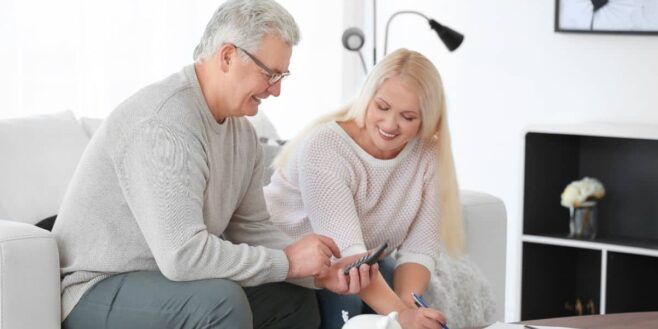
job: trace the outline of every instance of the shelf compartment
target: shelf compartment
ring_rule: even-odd
[[[573,308],[578,298],[584,310],[582,314],[598,314],[600,310],[601,258],[601,252],[594,250],[525,242],[523,242],[523,256],[521,310],[521,320],[527,320],[556,317],[571,316],[578,314]],[[585,306],[591,302],[593,310]],[[567,304],[571,304],[572,310],[567,309]]]
[[[658,140],[628,138],[570,135],[529,132],[525,136],[524,215],[524,234],[568,234],[569,210],[560,205],[559,198],[566,185],[585,176],[599,178],[606,188],[607,194],[598,204],[598,237],[618,239],[658,240],[658,196]]]
[[[658,258],[654,257],[613,252],[609,252],[607,259],[606,309],[606,313],[653,311],[658,310],[658,280],[655,279],[658,272]]]

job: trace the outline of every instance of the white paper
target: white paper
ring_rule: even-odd
[[[522,324],[510,324],[501,322],[497,322],[485,328],[486,329],[528,329]],[[539,329],[575,329],[577,328],[567,327],[548,326],[536,325],[530,325],[534,328]]]

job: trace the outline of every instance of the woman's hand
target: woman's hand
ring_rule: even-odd
[[[409,308],[400,312],[398,320],[403,329],[442,329],[443,325],[448,321],[440,311],[430,308]]]
[[[343,269],[353,262],[360,258],[365,254],[359,254],[343,258],[334,263],[324,276],[316,276],[315,281],[316,286],[322,288],[327,289],[338,294],[356,294],[369,285],[379,273],[379,265],[375,263],[373,266],[365,264],[350,270],[349,275],[343,274]]]

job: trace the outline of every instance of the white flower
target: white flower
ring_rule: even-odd
[[[576,206],[583,202],[579,188],[571,182],[565,189],[561,195],[561,205],[565,207],[571,207]]]
[[[577,207],[581,206],[586,201],[590,199],[599,199],[603,198],[605,194],[605,190],[602,183],[598,179],[587,177],[585,177],[579,181],[575,181],[571,183],[566,187],[561,196],[561,205],[568,208]]]

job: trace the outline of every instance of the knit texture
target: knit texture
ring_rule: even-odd
[[[386,240],[389,244],[386,254],[398,248],[397,265],[409,262],[418,263],[432,270],[439,251],[439,213],[437,193],[434,182],[435,169],[434,152],[435,143],[417,139],[410,141],[396,158],[388,160],[377,159],[362,150],[337,123],[331,122],[317,127],[299,146],[291,156],[289,163],[285,170],[277,170],[265,190],[267,204],[275,224],[290,236],[297,238],[307,233],[313,232],[333,237],[344,255],[351,255],[374,248]]]
[[[121,104],[102,125],[92,138],[71,181],[53,230],[57,238],[60,254],[62,281],[63,319],[68,315],[85,291],[99,281],[114,274],[132,271],[160,271],[170,280],[181,281],[215,278],[227,278],[245,286],[284,280],[288,270],[288,260],[281,249],[292,241],[270,223],[262,191],[263,169],[262,151],[253,128],[245,118],[228,118],[222,125],[216,122],[205,102],[193,66],[189,65],[180,72],[141,90]]]
[[[451,329],[485,326],[494,322],[495,308],[494,294],[490,284],[479,268],[468,256],[454,257],[442,252],[442,256],[437,261],[436,267],[432,274],[428,288],[425,292],[424,296],[429,305],[441,311],[447,318]]]
[[[442,311],[447,316],[451,328],[457,328],[486,325],[494,319],[494,301],[491,286],[475,263],[465,256],[456,258],[448,256],[440,241],[440,216],[435,179],[435,142],[416,139],[410,142],[396,158],[389,160],[376,159],[363,150],[337,123],[331,122],[319,126],[302,142],[292,155],[285,170],[277,169],[265,191],[267,205],[277,226],[294,238],[312,232],[326,235],[335,239],[344,256],[374,248],[385,240],[389,242],[388,254],[396,249],[394,256],[398,265],[409,262],[417,263],[426,267],[432,275],[425,295],[431,306]]]

